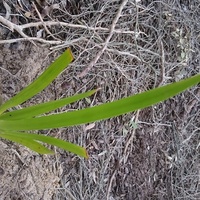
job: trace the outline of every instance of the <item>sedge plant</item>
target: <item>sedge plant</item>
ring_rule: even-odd
[[[67,49],[64,53],[55,60],[38,78],[15,96],[1,105],[0,108],[0,137],[23,145],[40,154],[51,154],[54,152],[45,146],[43,145],[46,143],[58,147],[83,157],[88,158],[88,155],[86,149],[75,144],[54,137],[31,133],[30,130],[40,130],[56,128],[73,126],[111,118],[117,116],[137,110],[145,108],[158,103],[176,95],[179,93],[200,82],[200,74],[191,77],[181,81],[157,88],[131,96],[122,99],[92,107],[85,108],[69,112],[53,114],[45,114],[54,110],[87,97],[95,93],[99,89],[96,89],[69,97],[35,105],[17,110],[11,110],[10,108],[14,107],[26,101],[40,92],[50,84],[74,59],[70,49]]]

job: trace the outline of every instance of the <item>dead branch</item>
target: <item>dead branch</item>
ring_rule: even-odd
[[[62,22],[47,21],[33,22],[21,25],[17,25],[13,23],[5,18],[1,16],[0,17],[0,23],[2,23],[7,28],[13,32],[16,31],[24,38],[13,39],[5,40],[0,40],[0,44],[9,43],[13,43],[15,42],[28,40],[29,41],[37,41],[48,44],[55,44],[57,45],[63,43],[60,41],[50,41],[35,37],[30,37],[23,32],[24,30],[24,29],[42,26],[44,26],[45,30],[48,30],[47,27],[55,26],[57,25],[70,28],[78,28],[87,30],[92,31],[104,31],[106,32],[111,31],[107,28],[99,27],[91,27],[83,25],[77,24],[73,24]],[[136,34],[135,31],[127,31],[119,29],[114,30],[113,28],[112,33],[131,34]]]
[[[28,37],[22,38],[11,39],[5,40],[0,40],[0,44],[5,44],[18,42],[23,41],[36,41],[46,44],[57,45],[62,44],[62,41],[47,40],[40,38],[34,37],[30,37],[26,36]]]
[[[91,61],[86,69],[79,75],[78,76],[78,77],[82,77],[86,75],[96,63],[104,52],[108,45],[108,44],[114,33],[115,27],[121,15],[122,11],[126,4],[127,4],[128,0],[123,0],[121,4],[113,21],[111,26],[109,35],[108,36],[105,41],[103,48],[98,52],[95,58]]]

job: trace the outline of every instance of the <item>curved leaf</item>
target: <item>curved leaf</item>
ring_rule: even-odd
[[[43,90],[45,88],[62,72],[67,65],[73,61],[73,56],[69,48],[64,53],[55,60],[42,74],[33,82],[28,86],[25,88],[15,96],[13,97],[2,105],[1,104],[0,110],[0,114],[7,110],[7,109],[15,106],[20,104],[24,102]]]
[[[76,111],[58,114],[47,116],[40,117],[32,119],[17,120],[13,121],[5,120],[0,120],[0,125],[1,129],[10,130],[34,130],[54,128],[71,126],[95,121],[113,117],[147,107],[160,102],[169,98],[200,82],[200,75],[194,76],[176,83],[174,83],[145,92],[132,96],[118,100],[113,102],[107,103],[97,106]]]
[[[9,133],[3,132],[5,133],[0,133],[0,137],[11,141],[14,142],[15,142],[27,147],[28,148],[38,153],[43,154],[53,154],[54,152],[45,147],[41,144],[39,142],[32,140],[34,139],[24,137],[20,135],[17,133]]]
[[[58,108],[69,104],[84,98],[90,96],[95,93],[98,89],[96,89],[80,94],[79,94],[69,97],[57,100],[44,103],[32,106],[18,110],[16,110],[2,114],[1,116],[0,114],[0,119],[5,120],[11,120],[22,119],[31,118],[41,114],[43,114],[56,109]]]
[[[11,141],[19,143],[41,154],[51,154],[54,152],[41,145],[43,144],[38,143],[38,141],[48,144],[53,145],[68,151],[76,154],[82,157],[88,158],[88,155],[86,149],[84,148],[69,142],[59,139],[52,137],[39,134],[35,134],[19,132],[12,131],[12,132],[5,131],[2,133],[0,133],[0,137],[7,139]]]

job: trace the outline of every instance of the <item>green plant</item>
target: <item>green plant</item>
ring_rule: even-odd
[[[64,69],[69,64],[73,61],[73,56],[70,50],[68,49],[54,62],[32,83],[12,98],[0,106],[0,137],[23,145],[41,154],[54,153],[41,143],[45,143],[56,146],[86,158],[88,157],[86,150],[84,148],[63,140],[44,135],[25,132],[26,131],[47,129],[72,126],[92,122],[109,118],[120,115],[150,106],[159,102],[167,99],[175,95],[200,82],[200,74],[178,82],[154,89],[138,94],[108,103],[75,111],[55,114],[51,115],[42,115],[63,106],[79,100],[94,94],[97,90],[88,91],[88,92],[76,95],[66,98],[32,106],[19,110],[7,111],[11,108],[26,101],[41,91],[51,83]]]

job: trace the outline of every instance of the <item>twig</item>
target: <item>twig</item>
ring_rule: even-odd
[[[65,48],[73,44],[81,41],[85,41],[87,39],[85,37],[81,37],[76,39],[71,40],[67,40],[63,43],[60,44],[56,46],[50,47],[50,50],[57,50],[63,48]]]
[[[78,75],[78,77],[82,77],[86,75],[96,63],[104,52],[108,45],[108,44],[114,33],[115,27],[118,21],[121,16],[122,11],[126,4],[127,4],[128,0],[123,0],[121,4],[113,21],[111,25],[110,32],[108,36],[105,41],[103,48],[99,51],[94,59],[90,62],[88,66],[82,73]]]
[[[102,31],[109,32],[110,30],[111,29],[100,27],[90,27],[85,25],[77,24],[72,24],[63,22],[47,21],[42,22],[44,23],[40,22],[34,22],[21,25],[19,26],[23,29],[34,27],[37,27],[43,25],[49,26],[53,26],[58,25],[70,28],[79,28],[88,30],[93,31]],[[114,33],[132,34],[138,34],[140,33],[135,33],[135,31],[127,31],[120,29],[116,29],[115,28]]]
[[[135,133],[136,129],[135,127],[132,131],[132,132],[127,142],[126,143],[123,153],[123,155],[120,161],[121,164],[123,160],[124,162],[125,164],[129,155],[128,153],[127,155],[127,151],[129,146],[132,142],[135,136]],[[138,118],[139,116],[140,110],[137,110],[135,118],[135,122],[133,123],[137,123],[138,122]]]
[[[9,29],[13,32],[15,30],[24,38],[27,40],[28,40],[32,42],[36,47],[36,44],[34,42],[30,40],[30,37],[28,35],[24,34],[23,30],[20,26],[13,23],[6,19],[1,16],[0,17],[0,23],[1,21],[4,25],[8,26]],[[3,40],[0,40],[0,44],[1,42],[4,43],[6,43],[1,41]],[[3,41],[5,41],[4,39]]]
[[[163,43],[161,37],[158,42],[159,42],[160,49],[161,55],[161,72],[160,70],[161,77],[160,84],[159,82],[158,86],[161,86],[163,83],[165,75],[165,57]]]
[[[28,37],[24,38],[20,38],[12,39],[4,40],[0,40],[0,44],[4,44],[13,43],[21,41],[37,41],[42,43],[55,45],[62,44],[62,41],[58,41],[46,40],[41,38],[33,37]]]
[[[118,169],[119,169],[119,162],[120,161],[116,160],[114,166],[115,164],[114,169],[114,171],[113,171],[109,181],[108,188],[106,194],[106,199],[109,200],[110,200],[110,194],[112,186],[112,183],[114,179]]]
[[[6,14],[5,18],[8,20],[10,17],[11,10],[10,6],[5,2],[7,1],[3,1],[3,4],[6,10]]]
[[[7,26],[12,32],[15,30],[23,37],[25,38],[28,37],[26,34],[24,34],[22,30],[24,29],[19,25],[17,25],[13,23],[1,16],[0,17],[0,22]]]
[[[127,157],[130,155],[126,153],[128,152],[127,151],[129,146],[132,142],[135,136],[135,130],[137,129],[133,129],[132,133],[131,134],[131,135],[126,143],[122,156],[120,159],[121,160],[116,160],[115,165],[114,171],[113,172],[110,178],[108,187],[106,197],[107,200],[109,200],[110,192],[112,187],[112,183],[117,172],[117,171],[119,168],[122,162],[124,161],[124,165],[126,163]],[[139,109],[136,113],[135,119],[135,123],[137,123],[140,111]]]
[[[65,42],[59,45],[51,47],[50,50],[54,50],[58,49],[65,48],[68,46],[81,41],[85,41],[89,42],[89,40],[88,39],[84,37],[80,37],[80,38],[69,41],[65,41]],[[106,50],[106,51],[110,52],[123,56],[131,57],[131,58],[135,59],[140,62],[142,60],[139,57],[129,52],[121,51],[120,51],[116,49],[111,49],[107,47]],[[102,44],[98,44],[94,43],[95,47],[96,47],[100,49],[102,48]]]
[[[37,8],[37,7],[33,1],[33,5],[39,18],[41,21],[44,27],[44,28],[49,35],[56,40],[57,40],[59,39],[54,36],[52,34],[48,29],[44,22],[40,13]]]
[[[62,22],[46,21],[37,22],[33,22],[21,25],[17,25],[8,20],[1,16],[0,17],[0,22],[13,32],[14,30],[18,32],[23,38],[14,39],[8,40],[0,40],[0,44],[9,43],[13,43],[19,41],[29,40],[29,41],[33,40],[46,43],[49,44],[56,44],[54,45],[62,44],[62,42],[60,41],[50,41],[39,38],[34,37],[30,37],[25,34],[24,34],[23,30],[29,28],[42,26],[46,27],[49,26],[53,26],[58,25],[70,28],[79,28],[88,30],[93,31],[104,31],[108,32],[109,30],[108,28],[98,27],[91,27],[83,25],[77,24],[73,24]],[[113,33],[130,34],[136,35],[134,34],[141,34],[134,31],[127,31],[119,29],[112,29]]]
[[[9,28],[13,33],[14,31],[14,30],[18,32],[23,38],[12,39],[6,40],[0,40],[0,44],[8,43],[12,43],[20,41],[38,41],[43,43],[52,44],[60,44],[63,42],[59,41],[48,41],[44,39],[35,37],[29,37],[28,35],[24,34],[23,29],[24,29],[23,25],[17,25],[13,23],[1,16],[0,17],[0,22],[7,26],[7,28]]]
[[[135,59],[140,62],[142,60],[137,56],[128,52],[116,50],[117,49],[107,49],[109,48],[105,49],[110,52],[111,52],[115,53],[119,55],[133,57],[131,58]]]

